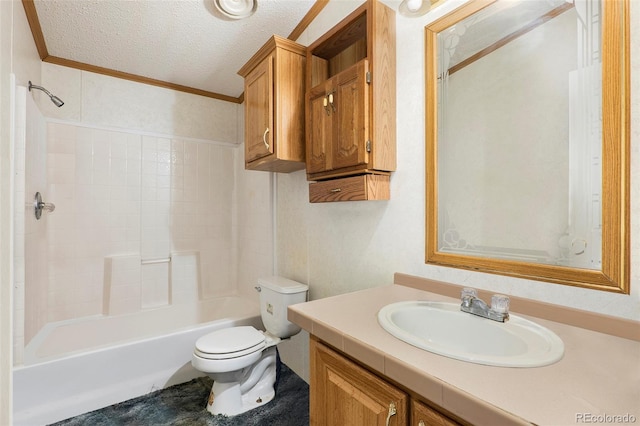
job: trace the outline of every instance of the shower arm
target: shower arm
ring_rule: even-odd
[[[30,81],[28,82],[29,86],[29,90],[30,92],[32,88],[40,90],[46,93],[50,98],[53,96],[48,90],[41,86],[35,85]]]
[[[42,91],[48,95],[50,99],[57,107],[61,107],[64,103],[60,98],[52,94],[48,90],[41,86],[35,85],[30,81],[28,83],[28,90],[30,91],[33,89],[41,90]]]

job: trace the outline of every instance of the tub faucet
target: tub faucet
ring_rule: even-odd
[[[463,288],[461,296],[461,311],[469,313],[496,321],[503,322],[507,321],[509,318],[508,308],[509,310],[509,300],[508,296],[497,294],[493,294],[490,307],[483,301],[477,297],[477,290],[470,288]]]

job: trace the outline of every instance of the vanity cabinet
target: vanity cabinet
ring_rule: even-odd
[[[310,202],[389,199],[389,175],[396,168],[395,47],[395,11],[376,0],[367,0],[366,2],[307,48],[306,79],[306,156],[307,178],[310,182]],[[363,185],[373,187],[372,191],[357,195],[345,188],[340,181],[345,178],[356,176]],[[334,184],[315,186],[326,180],[335,180]],[[366,176],[376,176],[375,180]]]
[[[413,397],[408,393],[381,377],[364,368],[344,355],[321,342],[314,336],[310,337],[310,424],[314,426],[325,426],[344,425],[353,426],[388,425],[401,426],[457,426],[461,424],[422,401]]]
[[[321,343],[311,340],[311,376],[310,399],[310,424],[315,426],[356,425],[380,426],[391,425],[408,425],[408,395],[340,354]]]
[[[305,147],[304,120],[306,48],[290,40],[274,35],[268,41],[237,73],[244,77],[245,147],[245,169],[288,173],[305,168]]]

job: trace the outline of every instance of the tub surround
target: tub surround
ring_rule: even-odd
[[[76,337],[89,333],[86,338],[88,343],[95,342],[94,335],[120,338],[107,347],[93,348],[77,347],[75,353],[62,356],[54,353],[58,345],[47,346],[46,339],[41,349],[46,353],[42,357],[34,359],[35,364],[15,368],[13,374],[14,426],[48,424],[140,396],[159,389],[185,382],[203,374],[190,366],[191,356],[196,340],[202,336],[220,329],[237,326],[262,327],[257,303],[251,300],[236,298],[224,298],[213,304],[217,309],[200,305],[205,311],[193,311],[191,315],[198,315],[203,320],[206,315],[210,322],[187,326],[173,314],[184,315],[188,323],[190,317],[183,311],[168,312],[162,309],[136,316],[133,321],[122,323],[119,317],[107,318],[98,325],[77,323],[71,323],[69,328],[57,330],[63,335],[57,337],[68,342],[83,340]],[[151,330],[153,320],[157,320],[160,327],[165,327],[170,319],[174,319],[173,332],[165,328],[161,336]],[[150,337],[141,339],[137,332]],[[76,339],[70,339],[75,333]]]
[[[80,319],[47,323],[25,348],[24,365],[28,366],[87,352],[191,329],[196,329],[202,325],[221,320],[235,320],[259,316],[259,306],[256,300],[236,296],[234,297],[222,297],[200,301],[190,304],[177,304],[125,315],[112,316],[104,315],[93,316]]]
[[[430,401],[462,419],[476,425],[507,424],[580,424],[580,415],[628,415],[640,420],[640,408],[637,403],[640,398],[640,345],[638,337],[640,323],[606,317],[576,310],[564,313],[565,308],[516,298],[511,312],[534,321],[556,333],[566,345],[563,359],[550,366],[535,368],[507,368],[486,366],[459,361],[418,349],[397,339],[382,329],[377,322],[377,312],[386,304],[408,300],[459,301],[459,286],[396,273],[395,284],[331,297],[289,307],[289,319],[320,340],[332,346],[371,370],[398,385],[412,395]],[[628,338],[605,333],[614,330]],[[605,326],[598,326],[597,316]],[[575,326],[585,321],[585,328]]]

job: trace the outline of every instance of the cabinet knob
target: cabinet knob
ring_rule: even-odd
[[[323,99],[323,105],[325,110],[328,116],[329,114],[330,116],[330,111],[328,107],[328,99],[326,95]]]
[[[329,95],[329,102],[331,105],[333,111],[334,111],[335,113],[336,109],[334,102],[334,98],[333,93],[332,91]]]
[[[263,135],[263,142],[267,150],[269,150],[270,146],[266,139],[266,137],[269,131],[269,128],[267,127]]]

